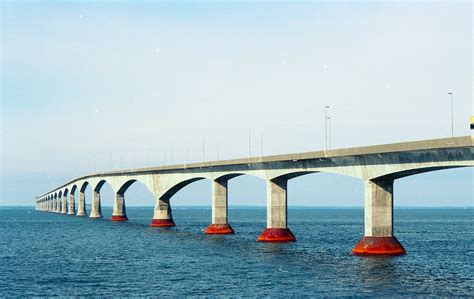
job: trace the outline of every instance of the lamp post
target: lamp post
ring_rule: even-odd
[[[328,109],[331,107],[329,106],[325,106],[325,149],[328,150],[328,117],[327,113],[328,115]]]
[[[331,149],[331,117],[327,117],[328,125],[328,149]]]
[[[454,104],[453,103],[453,92],[448,92],[448,95],[450,95],[451,101],[451,136],[454,137],[454,123],[453,108]]]
[[[205,138],[203,135],[202,144],[202,163],[206,162],[205,161]]]

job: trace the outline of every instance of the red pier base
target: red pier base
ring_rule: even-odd
[[[400,243],[394,236],[390,237],[379,237],[365,236],[361,238],[361,239],[352,250],[352,254],[362,256],[391,256],[402,255],[406,253],[405,249]]]
[[[126,215],[112,215],[110,221],[127,221],[128,219]]]
[[[173,219],[153,219],[151,225],[150,223],[150,227],[171,227],[175,226]]]
[[[232,228],[229,224],[210,224],[206,229],[204,232],[206,233],[204,234],[234,234],[234,230]]]
[[[258,238],[257,241],[260,242],[292,242],[296,241],[296,239],[292,232],[287,228],[266,228]]]

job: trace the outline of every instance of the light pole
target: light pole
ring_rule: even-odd
[[[172,143],[171,148],[171,163],[173,166],[174,162],[174,147]]]
[[[331,149],[331,117],[327,117],[328,125],[328,149]]]
[[[329,110],[330,106],[325,106],[325,149],[328,150],[328,127],[327,129],[328,125],[328,118],[327,113],[328,115],[328,108]]]
[[[453,92],[448,92],[448,96],[449,94],[451,98],[451,134],[453,138],[454,136],[454,123],[453,108],[454,104],[453,103]]]
[[[202,144],[202,161],[204,164],[205,160],[205,138],[203,135]]]
[[[251,154],[251,129],[249,126],[248,137],[248,160],[250,160]]]
[[[186,164],[189,164],[189,147],[187,144],[186,149]]]

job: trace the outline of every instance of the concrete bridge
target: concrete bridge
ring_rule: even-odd
[[[125,192],[135,182],[140,181],[152,192],[156,200],[151,226],[158,227],[174,226],[170,202],[174,194],[187,185],[199,180],[207,179],[212,181],[212,221],[204,233],[211,234],[230,234],[234,232],[228,221],[228,181],[240,175],[250,175],[265,179],[267,187],[267,226],[257,240],[264,242],[286,242],[295,241],[295,237],[287,226],[287,184],[290,179],[310,173],[325,172],[355,177],[364,181],[365,189],[365,233],[351,253],[361,255],[395,255],[404,254],[405,250],[393,234],[393,184],[396,179],[421,173],[445,169],[474,166],[474,139],[470,136],[352,148],[280,155],[169,166],[125,170],[91,174],[76,178],[36,198],[36,206],[38,210],[86,217],[85,190],[89,184],[92,189],[92,201],[89,218],[102,218],[100,192],[105,182],[109,183],[115,193],[112,221],[127,221],[125,205]]]

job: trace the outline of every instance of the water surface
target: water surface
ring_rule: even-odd
[[[236,235],[214,236],[204,235],[202,231],[209,224],[211,211],[207,208],[174,208],[173,215],[177,226],[171,229],[149,228],[154,208],[127,208],[129,222],[119,223],[37,211],[32,208],[2,208],[0,214],[0,296],[53,296],[57,295],[112,296],[215,295],[252,296],[323,295],[338,296],[403,296],[426,295],[451,296],[474,296],[473,209],[395,209],[395,234],[407,251],[406,256],[383,258],[350,256],[351,250],[363,233],[363,209],[297,208],[289,209],[289,226],[297,238],[297,242],[286,244],[271,244],[254,242],[265,225],[265,208],[236,208],[228,210],[231,224],[236,231]],[[104,216],[109,217],[112,209],[104,207]]]

